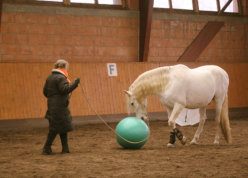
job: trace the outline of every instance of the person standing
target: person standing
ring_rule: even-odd
[[[43,148],[43,154],[48,155],[53,154],[51,147],[54,140],[57,134],[61,135],[60,136],[62,147],[62,153],[69,153],[68,139],[67,132],[74,130],[74,126],[72,122],[72,119],[68,105],[69,105],[69,96],[72,91],[77,88],[78,84],[80,83],[80,79],[78,77],[75,81],[71,82],[68,77],[68,70],[69,64],[65,59],[60,59],[54,64],[54,68],[51,73],[47,78],[43,89],[43,93],[47,100],[47,111],[45,117],[49,122],[49,132],[47,136],[47,139]]]

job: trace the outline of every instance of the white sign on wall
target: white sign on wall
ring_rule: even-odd
[[[117,72],[117,68],[116,63],[107,63],[108,76],[118,76]]]

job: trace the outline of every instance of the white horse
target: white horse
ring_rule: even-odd
[[[170,137],[170,141],[167,145],[167,147],[174,147],[175,137],[176,135],[183,145],[186,143],[186,139],[176,127],[175,120],[183,109],[184,108],[192,109],[199,108],[200,116],[200,122],[191,144],[197,144],[197,142],[203,129],[206,117],[206,106],[213,100],[215,101],[216,109],[216,133],[214,141],[214,144],[219,144],[219,129],[221,129],[227,143],[231,143],[232,141],[228,112],[228,94],[227,96],[229,81],[228,74],[220,67],[213,65],[202,66],[197,68],[191,69],[184,65],[180,64],[173,66],[166,66],[157,68],[143,73],[135,80],[129,88],[129,91],[125,91],[127,99],[128,112],[131,108],[135,112],[137,117],[144,120],[148,120],[147,113],[147,95],[157,95],[163,105],[165,106],[168,113],[168,124],[172,130]]]

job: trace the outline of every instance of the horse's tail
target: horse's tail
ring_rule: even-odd
[[[232,142],[231,130],[229,121],[228,106],[228,97],[226,94],[226,96],[223,103],[221,112],[220,121],[220,126],[225,139],[227,142],[227,143],[231,144]]]

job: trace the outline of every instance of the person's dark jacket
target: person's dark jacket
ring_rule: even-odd
[[[66,76],[59,72],[55,70],[53,70],[51,74],[48,77],[45,84],[43,89],[43,93],[47,98],[47,107],[48,107],[45,118],[49,119],[49,130],[55,132],[59,133],[63,133],[74,130],[74,126],[72,123],[72,119],[69,108],[68,109],[69,101],[69,94],[78,86],[79,80],[80,79],[76,80],[70,84],[67,80]]]

